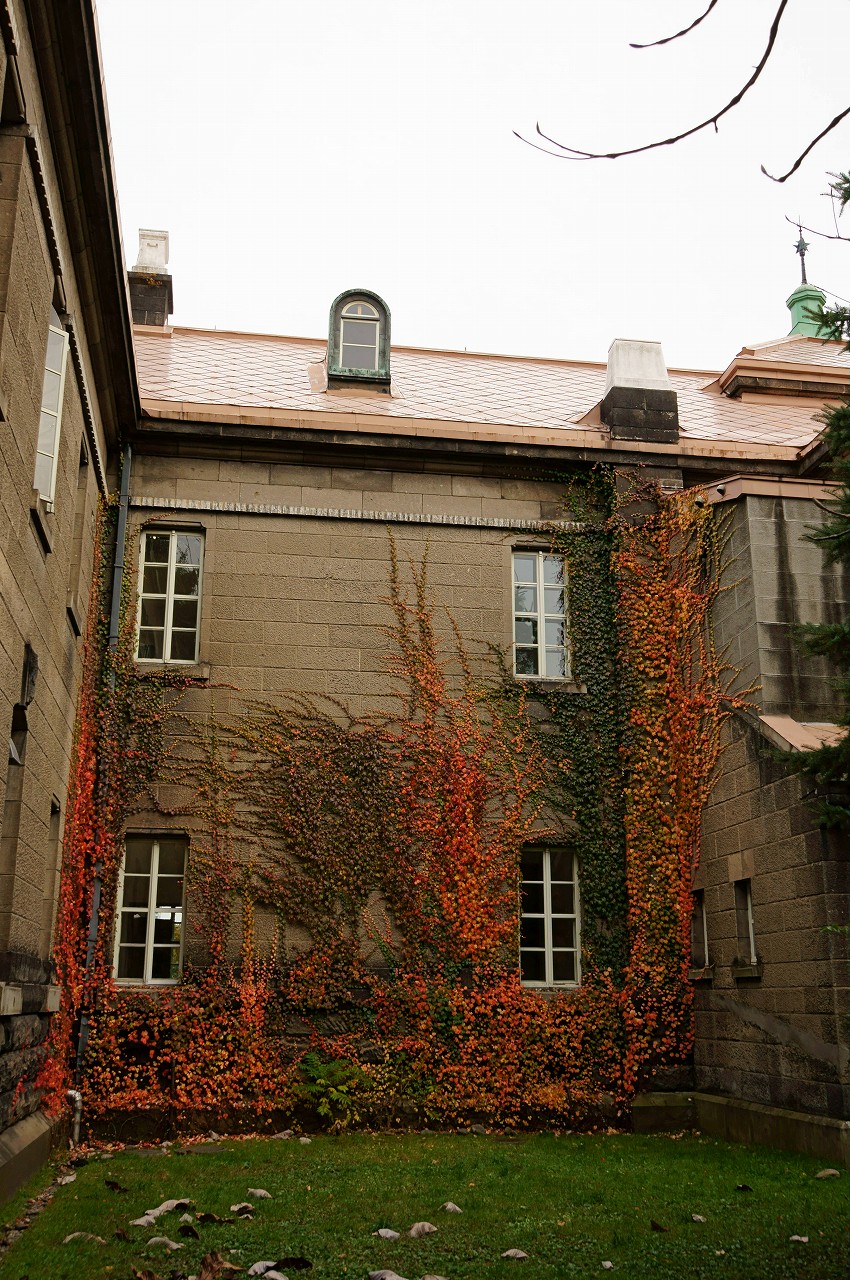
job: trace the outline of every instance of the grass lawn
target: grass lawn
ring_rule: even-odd
[[[284,1269],[290,1277],[367,1277],[369,1270],[390,1269],[411,1280],[429,1273],[455,1280],[484,1280],[488,1277],[601,1277],[609,1260],[615,1275],[641,1280],[661,1277],[844,1280],[848,1275],[848,1177],[815,1179],[824,1162],[782,1152],[733,1146],[698,1136],[614,1136],[353,1135],[340,1137],[317,1136],[308,1146],[292,1140],[261,1139],[122,1151],[106,1162],[96,1152],[71,1184],[56,1187],[54,1200],[0,1259],[1,1280],[130,1280],[134,1266],[162,1277],[195,1275],[204,1255],[215,1249],[246,1271],[257,1260],[300,1255],[312,1261],[312,1271]],[[153,1227],[129,1226],[129,1220],[167,1199],[189,1197],[193,1211],[232,1217],[229,1205],[250,1199],[248,1188],[264,1188],[272,1198],[257,1201],[253,1220],[196,1225],[200,1241],[178,1235],[180,1211],[162,1215]],[[394,1242],[371,1237],[380,1226],[403,1232],[421,1219],[438,1226],[437,1234]],[[55,1169],[42,1174],[0,1216],[12,1223],[26,1202],[55,1176]],[[186,1246],[174,1254],[146,1242],[162,1234]],[[107,1242],[61,1241],[72,1231],[92,1231]],[[500,1259],[510,1247],[526,1251],[527,1262]],[[444,1201],[454,1201],[462,1215],[440,1211]],[[106,1188],[107,1178],[127,1188],[126,1194]],[[130,1240],[115,1239],[116,1228],[125,1228]],[[808,1243],[790,1242],[791,1235],[808,1236]]]

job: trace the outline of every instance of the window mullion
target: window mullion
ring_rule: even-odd
[[[552,925],[551,898],[551,874],[550,851],[546,849],[543,856],[544,898],[544,938],[545,960],[545,973],[546,985],[553,985]]]
[[[152,980],[153,943],[155,923],[155,906],[157,894],[159,850],[159,841],[155,840],[152,844],[151,861],[151,869],[148,904],[148,921],[146,933],[145,950],[144,980],[148,985]]]
[[[165,611],[165,626],[163,640],[163,661],[167,662],[171,661],[171,641],[174,604],[174,587],[176,575],[176,562],[177,538],[171,532],[169,544],[168,572],[166,588]]]
[[[537,587],[537,614],[538,636],[538,674],[542,678],[546,676],[545,628],[545,618],[544,591],[543,552],[538,552],[536,559]]]

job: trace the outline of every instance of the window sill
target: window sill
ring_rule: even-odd
[[[177,675],[201,682],[208,682],[210,678],[210,664],[205,662],[187,663],[136,659],[135,664],[138,671],[143,674],[149,674],[160,672]]]
[[[51,554],[53,550],[53,516],[51,507],[37,490],[33,489],[32,494],[30,511],[31,521],[44,554]]]
[[[164,989],[168,990],[180,985],[183,977],[171,980],[161,980],[153,982],[145,982],[141,980],[113,979],[116,992],[138,992],[142,991],[148,993]]]
[[[712,982],[715,974],[715,967],[713,963],[702,967],[689,969],[688,977],[691,982]]]
[[[540,995],[547,999],[552,999],[559,995],[578,991],[581,985],[580,981],[575,983],[545,984],[521,983],[523,990],[529,992]]]
[[[732,961],[731,970],[732,976],[735,981],[745,981],[760,980],[763,976],[763,962],[759,960],[754,964],[748,961],[736,960]]]
[[[533,689],[547,692],[556,691],[578,694],[587,694],[587,685],[569,678],[551,678],[532,676],[524,676],[515,673],[514,678],[516,682]]]
[[[79,605],[75,593],[69,590],[66,599],[66,612],[68,620],[75,637],[79,637],[82,630]]]

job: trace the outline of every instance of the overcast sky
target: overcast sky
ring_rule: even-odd
[[[312,5],[265,0],[97,0],[127,265],[135,262],[139,226],[170,231],[176,324],[308,336],[325,335],[330,302],[343,288],[369,287],[392,309],[393,343],[603,361],[614,337],[660,339],[670,367],[722,368],[743,344],[782,336],[790,326],[784,300],[800,280],[795,231],[784,214],[833,232],[825,173],[850,166],[850,118],[818,146],[796,176],[780,187],[760,174],[760,164],[779,174],[847,102],[848,0],[790,0],[768,68],[740,107],[713,129],[673,147],[614,162],[553,160],[513,137],[514,130],[533,138],[536,121],[550,136],[582,149],[615,150],[665,137],[711,115],[745,82],[763,52],[776,0],[725,0],[692,35],[660,48],[637,51],[627,45],[672,34],[706,7],[706,0],[327,0]],[[850,297],[850,247],[809,236],[808,277],[838,296]]]

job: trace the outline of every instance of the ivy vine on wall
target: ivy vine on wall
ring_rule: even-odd
[[[635,1090],[690,1052],[689,923],[702,808],[717,773],[721,727],[732,707],[730,672],[714,649],[709,614],[721,584],[723,533],[713,511],[686,493],[619,491],[614,476],[575,489],[583,504],[581,521],[551,525],[552,546],[568,562],[574,683],[565,689],[477,675],[457,632],[452,647],[441,643],[426,565],[400,563],[391,537],[387,679],[395,710],[354,718],[340,703],[290,696],[222,720],[214,714],[214,691],[186,693],[191,681],[139,673],[133,664],[134,592],[125,582],[121,635],[114,651],[106,644],[106,570],[92,588],[55,955],[64,997],[42,1083],[57,1108],[70,1081],[81,1022],[88,1033],[81,1068],[89,1118],[109,1121],[133,1113],[170,1114],[174,1124],[257,1124],[313,1096],[323,1060],[335,1063],[327,1078],[346,1081],[347,1106],[333,1113],[338,1126],[356,1116],[387,1124],[415,1113],[448,1123],[479,1116],[506,1123],[591,1122],[603,1106],[624,1111]],[[156,807],[190,834],[185,971],[180,985],[153,990],[116,988],[110,973],[121,836],[133,814]],[[546,838],[570,842],[579,864],[582,905],[582,984],[543,993],[521,986],[518,970],[519,863],[523,845]],[[96,952],[86,960],[86,940],[96,874],[103,886]],[[270,947],[257,944],[256,910],[283,923]],[[106,512],[98,539],[104,565],[110,517]]]

